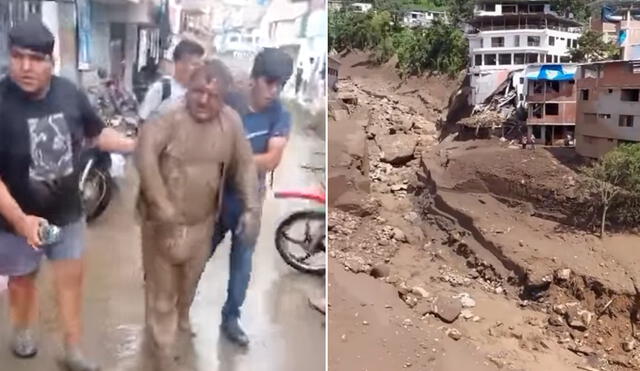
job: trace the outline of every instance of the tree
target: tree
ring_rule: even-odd
[[[605,229],[607,214],[612,203],[621,193],[625,193],[637,196],[640,192],[640,145],[636,144],[626,144],[620,146],[606,154],[591,166],[583,168],[583,175],[585,176],[582,182],[583,189],[590,195],[597,195],[602,209],[600,235],[602,239],[605,235]]]
[[[590,14],[590,8],[587,0],[552,0],[552,6],[558,13],[560,15],[567,18],[573,17],[576,20],[580,22],[584,22],[588,21]]]
[[[449,19],[454,26],[460,26],[464,23],[466,23],[473,18],[474,12],[474,8],[475,4],[474,0],[449,0],[447,7],[447,15]]]
[[[618,47],[613,42],[605,42],[603,38],[603,34],[599,32],[591,30],[587,30],[577,41],[578,45],[577,48],[570,48],[569,53],[573,62],[581,63],[588,62],[595,62],[604,60],[619,59],[620,51]]]

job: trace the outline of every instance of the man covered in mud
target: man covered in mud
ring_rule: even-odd
[[[135,141],[125,138],[112,129],[107,128],[91,106],[86,95],[68,80],[53,75],[54,60],[52,55],[55,41],[54,36],[40,20],[32,19],[14,27],[9,34],[10,64],[9,75],[0,81],[0,275],[10,275],[8,287],[11,323],[13,328],[11,351],[19,358],[33,358],[38,351],[34,330],[39,311],[36,278],[39,265],[44,254],[51,263],[59,316],[63,326],[65,352],[61,361],[70,371],[93,371],[99,368],[84,356],[81,350],[82,320],[82,292],[84,271],[85,225],[79,186],[81,152],[86,144],[95,144],[103,151],[133,152]],[[43,224],[56,225],[61,231],[59,238],[48,239],[40,233]],[[45,308],[44,312],[53,312],[53,308]]]
[[[250,78],[249,91],[233,97],[233,106],[241,114],[246,137],[250,140],[258,173],[259,186],[255,186],[260,196],[260,211],[266,188],[266,174],[275,170],[280,163],[287,142],[291,124],[290,114],[279,99],[281,90],[293,72],[293,60],[280,49],[266,48],[256,56]],[[239,325],[240,309],[245,299],[252,268],[252,258],[258,236],[259,227],[252,231],[238,228],[246,206],[234,184],[228,184],[225,191],[221,216],[216,227],[213,242],[213,252],[224,239],[227,232],[232,231],[229,280],[227,290],[227,299],[222,309],[221,331],[226,337],[238,345],[245,346],[249,345],[249,338]]]
[[[251,148],[243,132],[241,119],[235,111],[223,103],[225,92],[225,72],[219,68],[220,63],[208,63],[195,71],[190,80],[185,101],[144,127],[140,134],[137,161],[141,182],[141,194],[139,209],[142,219],[142,245],[148,303],[147,321],[155,343],[164,356],[170,351],[178,329],[190,333],[189,312],[198,282],[210,254],[210,244],[220,207],[225,179],[232,185],[245,206],[238,227],[243,233],[254,234],[258,226],[257,178]]]

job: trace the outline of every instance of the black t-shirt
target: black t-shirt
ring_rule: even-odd
[[[80,153],[86,139],[95,138],[101,133],[104,123],[91,106],[86,95],[71,82],[59,77],[53,77],[49,91],[44,99],[38,100],[31,99],[14,83],[8,78],[0,79],[0,177],[25,213],[42,217],[54,225],[64,226],[79,220],[83,216],[79,186],[79,177],[81,172]],[[0,230],[12,229],[0,215]]]

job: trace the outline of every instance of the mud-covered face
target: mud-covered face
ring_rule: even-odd
[[[261,76],[257,78],[253,79],[252,93],[253,97],[254,109],[261,111],[266,108],[278,98],[283,85],[281,79]]]
[[[208,122],[215,118],[219,113],[223,104],[223,95],[218,80],[214,79],[207,82],[205,76],[197,76],[192,79],[186,98],[187,100],[187,107],[190,114],[197,122]]]
[[[13,46],[10,51],[10,66],[9,71],[11,79],[26,93],[30,95],[39,96],[46,91],[50,83],[53,69],[53,62],[51,56],[31,50]]]

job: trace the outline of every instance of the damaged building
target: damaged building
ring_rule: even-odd
[[[526,95],[525,99],[527,112],[526,126],[528,135],[532,134],[544,145],[564,144],[568,136],[574,137],[576,114],[576,92],[575,73],[578,65],[572,64],[543,64],[526,66],[524,81]]]
[[[640,8],[637,0],[598,0],[590,4],[592,11],[590,25],[591,29],[603,33],[603,37],[605,41],[615,42],[621,49],[620,57],[624,60],[629,60],[640,59]]]

